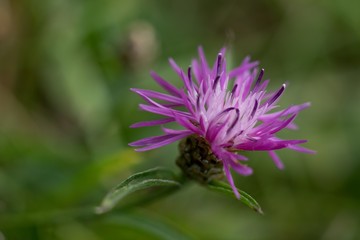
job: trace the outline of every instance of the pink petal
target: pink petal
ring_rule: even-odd
[[[292,145],[295,145],[307,142],[307,140],[280,140],[260,139],[262,140],[255,141],[251,141],[244,143],[239,144],[235,146],[237,150],[238,149],[240,150],[257,151],[267,151],[276,150],[284,148],[287,148]]]
[[[131,90],[137,93],[142,96],[145,96],[149,98],[154,98],[170,102],[170,103],[174,103],[183,104],[183,102],[181,98],[180,98],[165,94],[150,90],[139,89],[131,88]]]
[[[158,75],[153,71],[151,71],[150,74],[155,81],[162,87],[171,94],[179,97],[180,96],[179,91],[179,89],[174,86],[166,81]]]
[[[148,121],[139,122],[131,125],[130,127],[132,128],[145,127],[159,125],[175,121],[175,119],[173,118],[163,118],[165,119],[160,119],[156,120]]]
[[[141,151],[145,151],[161,147],[169,144],[185,137],[191,134],[190,130],[181,134],[170,134],[159,136],[151,137],[140,140],[137,141],[129,144],[131,146],[135,146],[135,147],[140,146],[144,146],[146,147],[135,149],[135,150],[140,152]]]
[[[278,156],[275,152],[276,151],[270,151],[268,152],[270,156],[273,160],[278,169],[282,169],[280,170],[284,169],[284,165]]]
[[[226,177],[235,195],[237,199],[240,199],[240,194],[237,189],[234,183],[227,161],[223,161],[223,167],[225,174]]]
[[[296,145],[292,145],[288,147],[289,149],[304,153],[312,154],[316,154],[316,151],[300,146]]]
[[[187,117],[191,117],[191,115],[189,113],[176,110],[167,108],[164,107],[164,108],[153,106],[146,105],[142,104],[139,104],[139,107],[144,110],[150,112],[157,114],[163,115],[165,116],[174,117],[177,115]]]
[[[230,166],[238,173],[244,176],[247,176],[252,174],[253,172],[252,168],[251,168],[247,166],[233,161],[229,161]]]

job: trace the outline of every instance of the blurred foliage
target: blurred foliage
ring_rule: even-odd
[[[0,0],[0,239],[268,239],[360,239],[360,149],[357,142],[360,131],[360,1],[346,0],[312,1],[308,0],[212,1],[203,0],[189,1],[162,0],[156,1],[134,0],[76,0],[22,1]],[[219,48],[226,45],[234,63],[239,63],[247,54],[260,61],[267,77],[271,77],[270,87],[276,89],[283,81],[289,81],[290,85],[281,101],[282,106],[311,101],[313,106],[297,118],[300,131],[282,133],[284,137],[309,139],[308,147],[319,151],[315,156],[288,151],[279,152],[287,169],[279,172],[265,153],[249,153],[256,174],[247,178],[236,176],[237,186],[251,194],[262,205],[265,215],[261,217],[232,199],[220,196],[196,185],[190,185],[185,189],[157,202],[103,216],[88,217],[88,208],[98,205],[106,192],[133,172],[159,166],[166,166],[175,170],[176,145],[140,154],[128,147],[127,143],[142,137],[159,134],[159,129],[128,129],[133,122],[151,118],[150,114],[139,111],[137,105],[141,100],[129,91],[130,87],[159,89],[147,74],[152,68],[173,83],[181,83],[168,67],[167,58],[171,56],[183,67],[187,67],[199,44],[203,45],[208,57],[214,59]]]

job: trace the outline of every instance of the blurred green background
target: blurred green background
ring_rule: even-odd
[[[160,1],[131,0],[49,0],[0,0],[0,239],[91,239],[320,239],[325,240],[360,239],[360,106],[360,1],[352,0],[312,1],[308,0],[212,1],[203,0],[189,1],[164,0]],[[309,139],[306,146],[317,151],[317,155],[308,155],[286,150],[278,152],[286,167],[284,171],[277,170],[270,158],[264,153],[251,153],[249,165],[255,168],[254,175],[247,177],[235,176],[237,186],[251,194],[263,206],[264,216],[255,213],[236,200],[208,191],[194,183],[173,195],[150,204],[104,216],[84,217],[87,208],[99,204],[105,193],[132,173],[157,166],[165,166],[175,170],[176,144],[144,153],[136,153],[126,144],[143,137],[160,134],[160,128],[128,129],[133,122],[155,118],[150,114],[139,111],[140,98],[129,91],[130,87],[158,89],[148,74],[151,68],[174,84],[180,85],[180,81],[168,66],[167,59],[172,56],[184,69],[189,65],[199,45],[203,46],[210,62],[224,44],[229,48],[227,58],[237,65],[247,55],[260,60],[267,78],[271,78],[270,89],[275,89],[287,80],[290,84],[280,103],[283,106],[311,101],[312,107],[301,113],[296,120],[301,130],[281,133],[283,137]]]

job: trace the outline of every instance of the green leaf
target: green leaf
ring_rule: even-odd
[[[258,204],[256,200],[247,193],[239,189],[238,190],[241,196],[239,200],[243,202],[246,205],[255,211],[261,214],[263,214],[263,212],[260,205]],[[215,191],[221,192],[236,198],[232,189],[231,186],[223,182],[214,180],[208,184],[208,188]]]
[[[154,187],[180,187],[182,184],[176,177],[172,171],[162,168],[155,168],[134,174],[122,182],[116,187],[107,194],[103,200],[100,206],[96,208],[96,213],[101,214],[109,211],[120,201],[125,197],[132,193],[137,191]]]

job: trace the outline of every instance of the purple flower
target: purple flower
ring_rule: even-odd
[[[163,146],[192,135],[203,138],[211,149],[212,154],[222,163],[223,170],[235,194],[239,198],[240,196],[236,188],[230,172],[230,168],[242,175],[251,175],[253,170],[242,162],[248,159],[241,154],[245,151],[267,151],[278,168],[282,169],[283,165],[274,150],[286,148],[305,153],[312,153],[314,152],[298,145],[306,142],[306,140],[284,140],[277,137],[276,133],[285,128],[295,129],[297,127],[292,122],[300,111],[310,106],[310,103],[290,106],[282,110],[275,111],[279,99],[286,87],[284,83],[276,92],[265,92],[269,80],[262,81],[264,73],[263,69],[258,73],[258,62],[251,62],[248,56],[237,68],[227,71],[226,66],[226,61],[224,57],[225,49],[221,50],[212,69],[207,63],[203,50],[199,48],[199,60],[194,59],[186,73],[177,65],[174,60],[170,59],[170,65],[184,83],[184,88],[179,89],[159,76],[155,72],[151,72],[151,76],[167,93],[162,93],[150,90],[138,89],[131,89],[143,98],[148,104],[140,104],[140,109],[151,112],[165,117],[157,120],[135,123],[130,127],[145,127],[165,124],[175,122],[185,129],[177,130],[163,127],[163,135],[150,137],[130,143],[130,146],[139,147],[136,151],[145,151]]]

